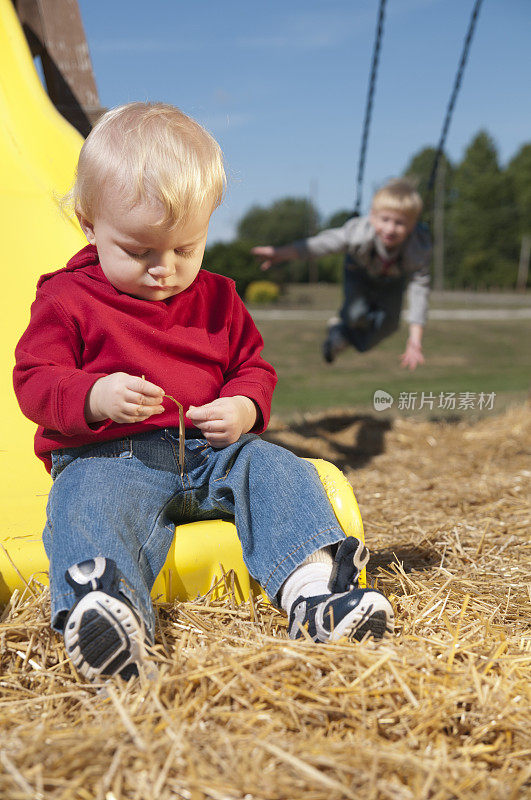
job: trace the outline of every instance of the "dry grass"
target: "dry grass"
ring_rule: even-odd
[[[237,607],[229,593],[220,600],[161,608],[155,657],[161,670],[157,682],[111,683],[105,697],[79,681],[65,656],[61,642],[48,628],[47,594],[38,587],[12,600],[0,626],[0,797],[4,800],[168,800],[173,797],[188,800],[336,800],[340,798],[406,800],[461,798],[519,800],[531,793],[531,682],[529,492],[529,409],[521,408],[473,425],[374,419],[341,412],[306,418],[288,428],[274,425],[269,436],[304,454],[327,457],[341,465],[354,486],[366,527],[367,541],[373,553],[369,576],[393,599],[398,623],[396,636],[382,645],[342,643],[326,646],[286,640],[284,617],[260,600]]]

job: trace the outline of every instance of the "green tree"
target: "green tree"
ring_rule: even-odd
[[[227,243],[221,242],[213,245],[206,250],[203,265],[209,271],[229,277],[235,281],[238,294],[243,297],[249,283],[263,276],[259,269],[257,261],[250,252],[251,245],[242,239]]]
[[[342,209],[333,213],[325,222],[322,227],[323,230],[331,228],[342,227],[354,214],[353,210]]]
[[[304,198],[292,198],[288,197],[276,201],[268,207],[253,206],[239,222],[237,230],[238,238],[246,242],[250,248],[256,245],[268,245],[279,246],[313,235],[318,229],[319,219],[318,212],[310,201]],[[305,282],[309,279],[310,265],[306,260],[290,262],[271,271],[268,276],[279,282]]]
[[[473,140],[467,149],[463,160],[456,169],[453,182],[455,197],[448,214],[449,228],[451,234],[447,274],[451,286],[463,286],[477,289],[496,286],[501,287],[514,286],[517,271],[518,247],[517,222],[512,184],[506,172],[501,170],[495,145],[490,136],[482,130]]]
[[[410,161],[403,174],[407,177],[411,178],[415,183],[423,201],[424,207],[422,218],[425,223],[431,228],[433,224],[433,213],[434,193],[433,189],[429,192],[428,185],[432,170],[436,153],[436,148],[432,147],[426,147],[411,157]],[[453,171],[453,166],[444,153],[442,153],[438,164],[445,167],[445,209],[447,209],[451,200],[451,187]]]
[[[522,146],[516,155],[512,158],[507,167],[507,173],[512,184],[516,202],[516,210],[518,221],[519,235],[531,234],[531,142]]]
[[[237,232],[238,238],[247,240],[252,245],[268,245],[279,246],[314,234],[318,228],[319,219],[317,211],[311,202],[303,198],[291,198],[287,197],[277,201],[267,208],[256,206],[252,207],[239,222]]]

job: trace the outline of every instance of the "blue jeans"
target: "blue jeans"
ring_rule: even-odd
[[[344,338],[360,352],[364,352],[372,348],[382,340],[397,330],[400,323],[400,317],[406,282],[404,276],[384,276],[376,278],[370,276],[366,270],[352,265],[347,258],[345,263],[344,280],[344,303],[340,312],[341,322],[338,327]]]
[[[61,631],[66,614],[75,602],[75,594],[63,576],[70,566],[99,555],[113,559],[117,565],[120,578],[119,589],[142,615],[153,638],[154,614],[150,596],[151,588],[164,563],[173,538],[175,524],[215,518],[235,521],[246,565],[250,573],[262,586],[269,598],[274,599],[286,578],[314,551],[342,540],[345,535],[338,522],[315,468],[283,448],[264,441],[254,434],[245,434],[238,442],[220,450],[212,449],[204,439],[186,439],[184,475],[181,479],[178,461],[178,431],[170,428],[100,444],[52,452],[52,475],[54,482],[49,496],[43,541],[50,561],[50,583],[53,628]]]

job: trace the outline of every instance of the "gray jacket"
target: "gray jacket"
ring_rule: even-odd
[[[379,277],[384,274],[394,276],[405,275],[409,285],[409,322],[424,325],[427,317],[430,286],[430,265],[432,250],[429,234],[421,227],[416,227],[400,248],[389,252],[377,237],[368,217],[356,217],[348,220],[342,227],[325,230],[312,237],[294,242],[301,258],[308,257],[316,258],[327,255],[344,252],[349,255],[353,266],[365,269],[371,277]]]

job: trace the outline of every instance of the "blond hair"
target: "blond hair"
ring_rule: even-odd
[[[110,110],[101,117],[85,141],[80,153],[75,184],[67,199],[79,214],[93,223],[107,186],[119,192],[122,198],[133,206],[142,201],[159,203],[163,210],[159,225],[172,225],[188,221],[195,212],[204,207],[212,211],[221,203],[226,183],[222,152],[217,142],[201,125],[170,104],[133,102]]]
[[[421,197],[417,190],[415,185],[411,179],[405,178],[395,178],[390,180],[374,194],[372,201],[372,210],[376,211],[384,209],[390,209],[401,212],[406,215],[412,220],[416,220],[422,212],[423,204]]]

